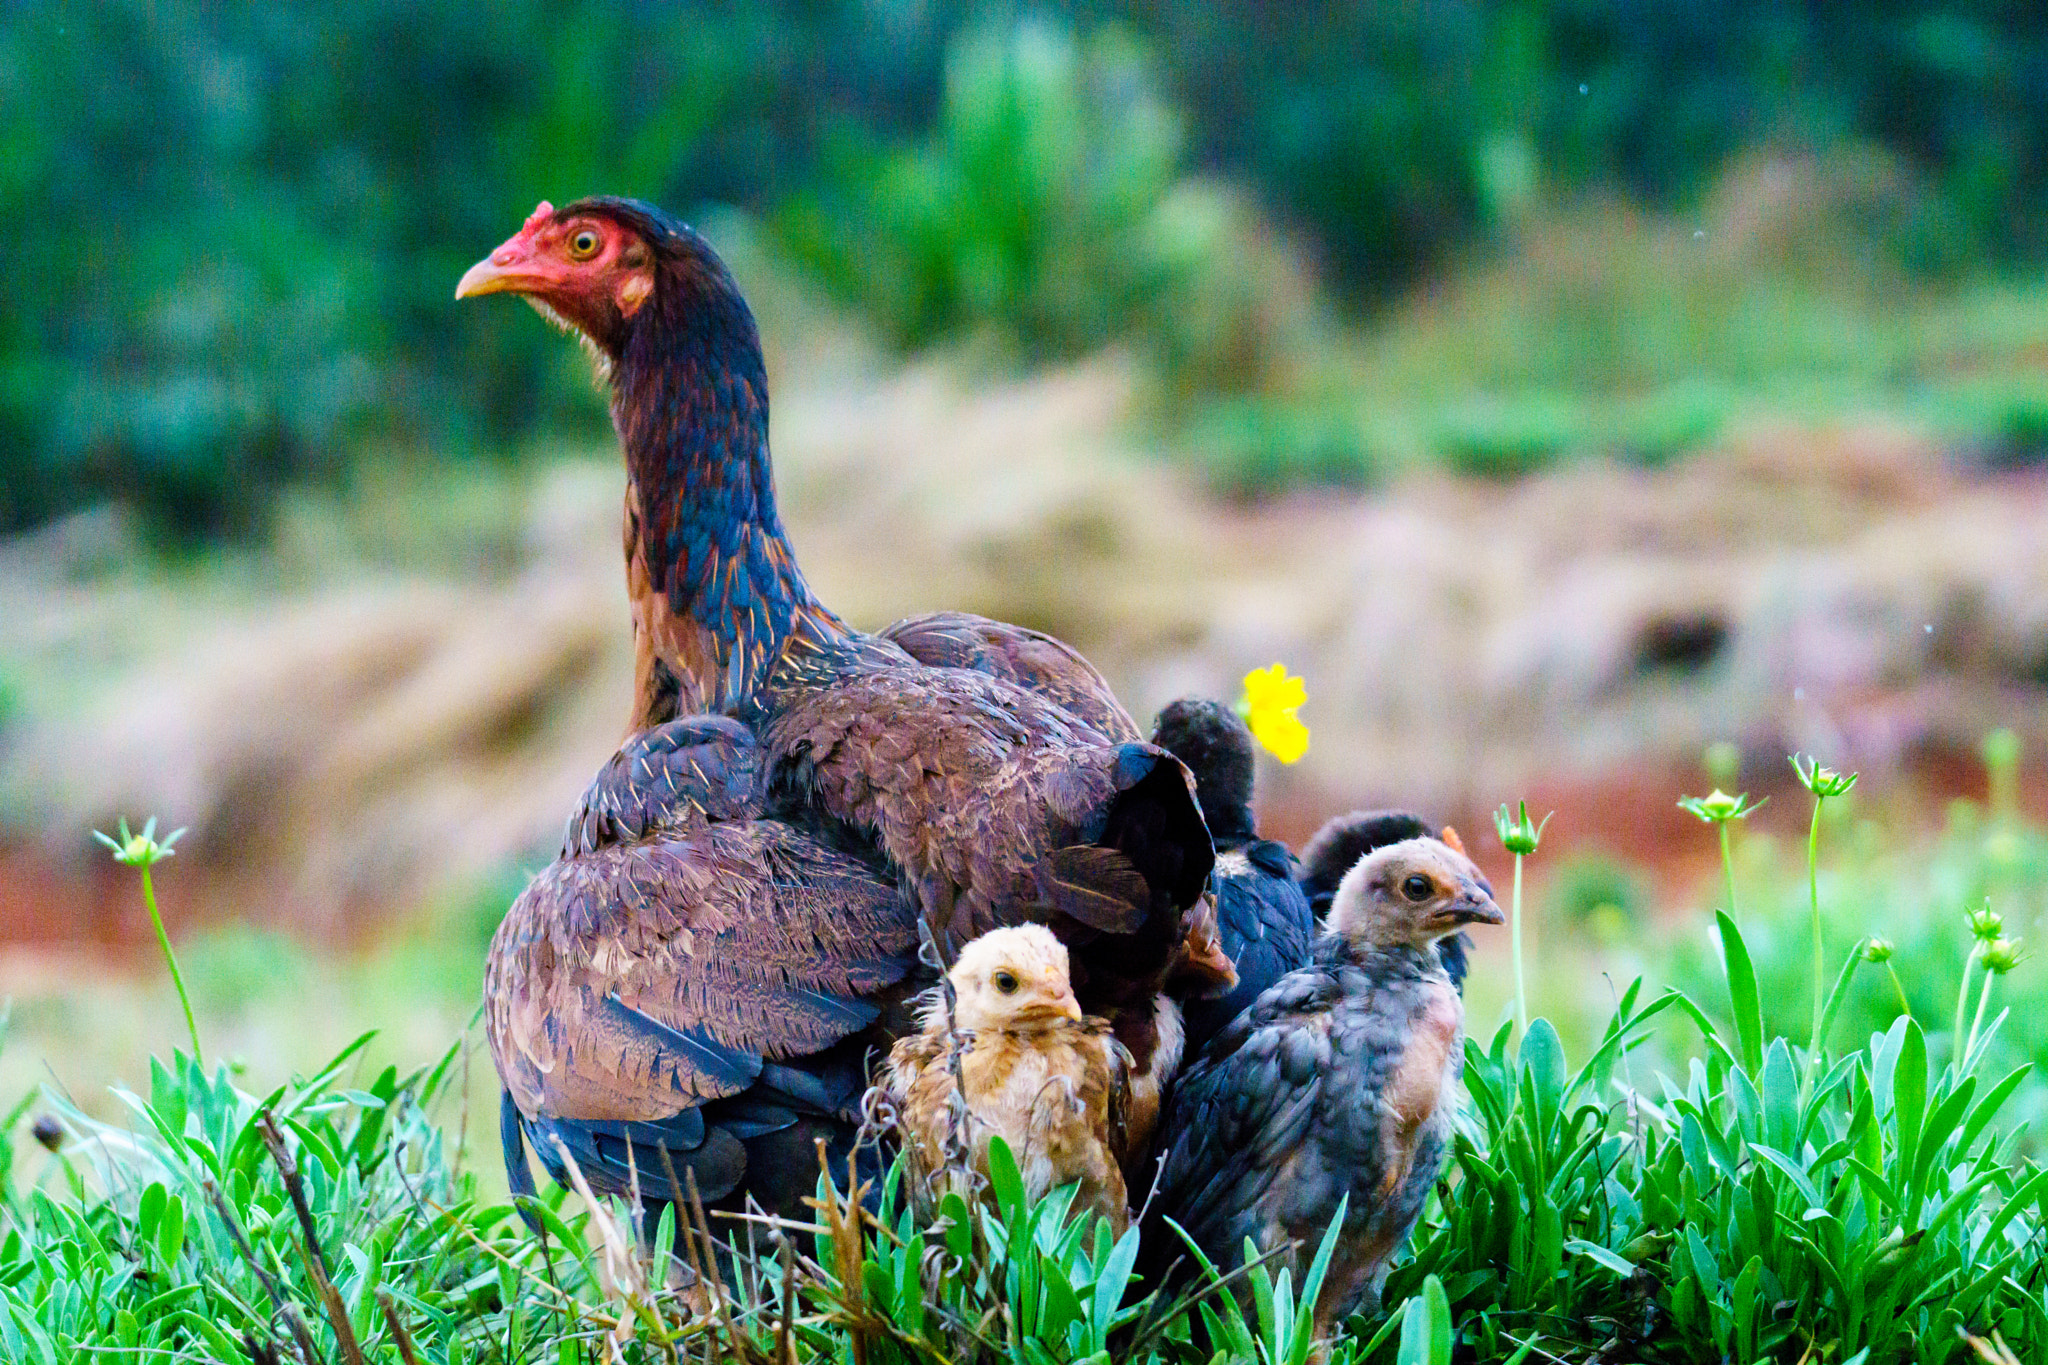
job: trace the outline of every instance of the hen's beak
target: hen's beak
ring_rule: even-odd
[[[553,214],[552,206],[544,201],[527,220],[520,231],[464,273],[456,287],[455,296],[457,300],[500,292],[530,293],[549,281],[542,262],[536,258],[532,233]]]
[[[492,293],[514,291],[519,288],[519,280],[515,273],[500,265],[495,259],[495,252],[493,257],[479,261],[464,273],[456,286],[455,296],[458,300]]]

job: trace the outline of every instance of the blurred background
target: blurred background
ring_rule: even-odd
[[[1181,692],[1234,696],[1245,670],[1280,660],[1307,678],[1308,757],[1261,773],[1266,831],[1299,842],[1331,812],[1397,803],[1455,822],[1505,889],[1491,809],[1518,797],[1557,814],[1529,871],[1535,1004],[1583,1041],[1631,977],[1708,986],[1716,844],[1674,801],[1717,785],[1773,797],[1736,839],[1744,919],[1785,1026],[1805,1016],[1805,797],[1784,760],[1796,748],[1864,776],[1822,829],[1830,958],[1886,933],[1907,1000],[1929,1025],[1948,1020],[1966,947],[1962,909],[1984,895],[2028,936],[2048,901],[2048,23],[2019,0],[1474,0],[976,5],[935,0],[494,0],[233,6],[187,0],[9,0],[0,19],[0,509],[0,993],[12,1000],[0,1100],[52,1079],[91,1107],[177,1032],[135,883],[87,838],[122,814],[191,828],[157,880],[211,1043],[266,1083],[374,1026],[380,1055],[423,1061],[471,1022],[487,937],[624,725],[630,662],[616,526],[624,475],[582,352],[507,302],[453,303],[453,282],[542,200],[627,192],[690,215],[727,254],[762,319],[775,391],[774,454],[790,533],[820,594],[858,625],[960,607],[1054,631],[1095,658],[1141,717]],[[1473,986],[1474,1032],[1490,1034],[1507,997],[1506,944],[1487,941]],[[1863,969],[1843,1028],[1883,1027],[1901,1004],[1882,968]],[[2007,1027],[2013,1056],[2048,1047],[2048,1010]],[[2003,989],[2042,1002],[2042,969],[2022,963]]]

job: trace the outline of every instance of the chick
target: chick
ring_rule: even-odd
[[[1326,917],[1343,874],[1375,849],[1406,839],[1433,835],[1434,827],[1409,811],[1356,811],[1327,820],[1302,850],[1299,885],[1314,915]],[[1461,992],[1468,969],[1469,934],[1460,933],[1444,938],[1435,946],[1448,974]],[[1440,838],[1460,854],[1466,851],[1453,829],[1445,826]]]
[[[1191,697],[1172,701],[1156,718],[1153,741],[1185,762],[1197,779],[1196,795],[1216,848],[1216,861],[1211,877],[1221,949],[1237,970],[1236,987],[1189,994],[1182,1006],[1186,1049],[1192,1056],[1281,976],[1306,963],[1315,929],[1309,903],[1294,878],[1294,860],[1284,844],[1259,838],[1252,806],[1255,765],[1253,737],[1244,721],[1224,703]]]
[[[1319,1338],[1348,1312],[1374,1308],[1392,1256],[1408,1237],[1445,1157],[1462,1069],[1463,1004],[1434,948],[1467,924],[1501,924],[1505,919],[1477,866],[1442,840],[1415,837],[1376,849],[1345,874],[1309,964],[1278,980],[1180,1075],[1162,1132],[1167,1153],[1145,1243],[1154,1256],[1171,1256],[1181,1243],[1164,1222],[1171,1218],[1226,1273],[1242,1265],[1245,1238],[1301,1275],[1347,1195],[1345,1217],[1313,1317]]]
[[[914,1173],[926,1189],[950,1188],[970,1196],[987,1179],[989,1138],[1001,1135],[1015,1156],[1029,1196],[1036,1200],[1061,1185],[1079,1182],[1075,1207],[1098,1210],[1121,1235],[1128,1222],[1126,1186],[1118,1162],[1129,1089],[1129,1054],[1114,1040],[1107,1020],[1084,1018],[1071,988],[1067,949],[1042,925],[995,929],[967,943],[946,975],[952,991],[951,1020],[942,990],[925,1009],[922,1032],[896,1042],[888,1061],[882,1088],[895,1107]]]

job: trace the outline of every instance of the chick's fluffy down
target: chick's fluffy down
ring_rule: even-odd
[[[938,992],[926,1007],[924,1030],[895,1044],[882,1085],[895,1107],[914,1177],[928,1194],[954,1190],[968,1197],[986,1186],[990,1140],[999,1135],[1015,1156],[1029,1197],[1036,1199],[1065,1184],[1079,1183],[1076,1207],[1097,1210],[1121,1233],[1128,1221],[1126,1187],[1118,1164],[1130,1060],[1104,1020],[1082,1017],[1068,981],[1066,949],[1042,926],[993,930],[970,943],[948,974],[953,1000]]]

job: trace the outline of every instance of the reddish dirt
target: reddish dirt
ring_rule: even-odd
[[[1660,904],[1687,905],[1703,881],[1718,875],[1718,856],[1712,834],[1676,805],[1676,795],[1705,787],[1695,768],[1653,763],[1591,778],[1537,782],[1527,796],[1532,813],[1556,812],[1546,830],[1541,865],[1553,867],[1572,856],[1598,853],[1624,862],[1650,878]],[[35,842],[0,845],[0,946],[123,958],[149,947],[154,937],[132,872],[107,860],[59,860]],[[187,928],[221,920],[220,905],[265,904],[275,908],[264,919],[337,946],[362,947],[403,920],[406,907],[368,905],[346,916],[294,916],[287,899],[267,894],[194,858],[174,861],[156,879],[160,904],[169,922]],[[1983,767],[1973,753],[1942,748],[1916,753],[1880,799],[1885,823],[1904,829],[1938,828],[1948,802],[1959,797],[1982,801],[1987,796]],[[1299,849],[1330,814],[1371,804],[1351,794],[1296,786],[1286,799],[1261,804],[1262,831]],[[1808,805],[1788,767],[1745,784],[1754,795],[1771,798],[1753,824],[1788,839],[1803,838]],[[1494,834],[1491,809],[1457,808],[1426,813],[1458,827],[1479,864],[1499,881],[1511,867]],[[2029,765],[2022,773],[2021,805],[2030,818],[2048,823],[2048,765]]]

